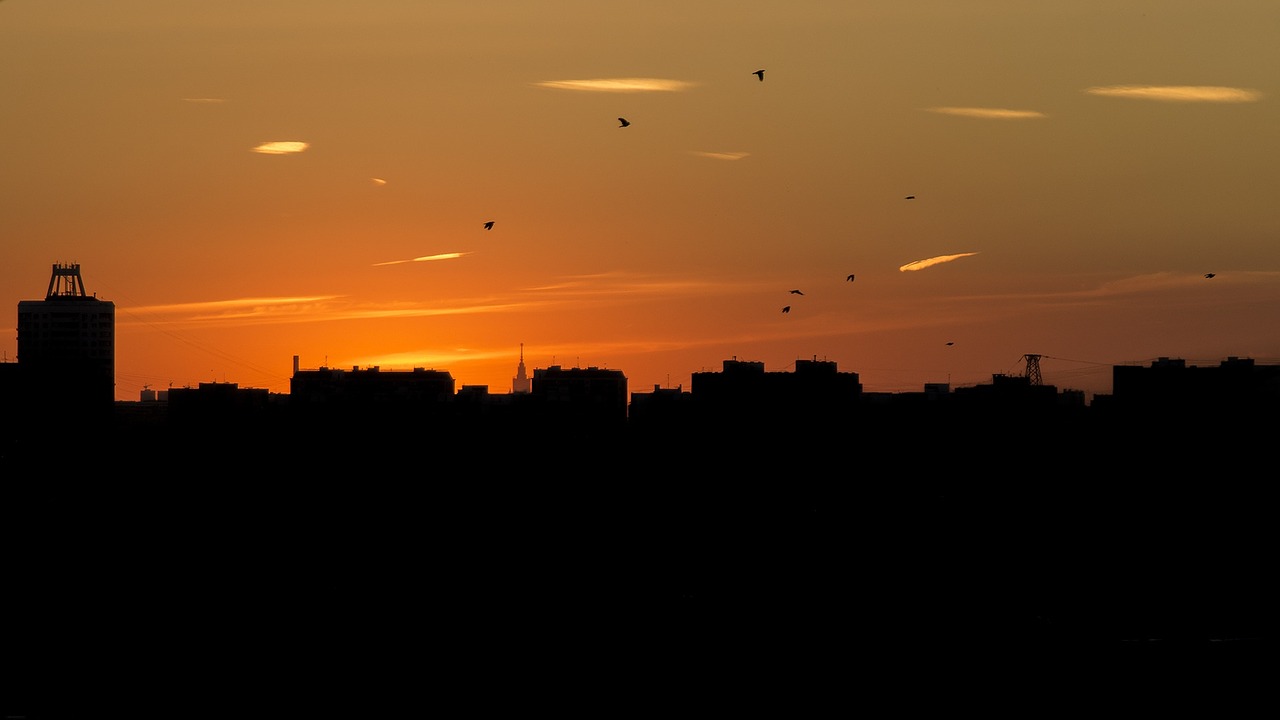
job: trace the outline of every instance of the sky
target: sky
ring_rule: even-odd
[[[767,372],[793,372],[797,360],[830,360],[872,392],[919,392],[927,382],[971,386],[1026,372],[1034,355],[1043,383],[1092,395],[1111,392],[1111,367],[1170,357],[1212,367],[1230,356],[1280,364],[1280,4],[1272,0],[917,0],[656,0],[630,4],[580,0],[224,0],[0,0],[0,360],[17,361],[17,303],[44,298],[54,264],[79,263],[87,293],[116,304],[116,399],[137,401],[142,390],[225,382],[287,394],[294,366],[448,371],[457,383],[510,393],[522,352],[529,373],[554,365],[622,370],[631,393],[678,387],[732,359],[763,363]]]

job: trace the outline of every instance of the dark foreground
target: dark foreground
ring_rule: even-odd
[[[1131,461],[1099,469],[1093,459],[1046,461],[1040,454],[1003,456],[997,464],[968,445],[902,443],[873,463],[870,448],[826,446],[766,450],[761,440],[715,451],[675,452],[654,443],[569,451],[532,444],[456,446],[391,458],[367,451],[332,453],[323,464],[276,456],[246,469],[210,457],[204,464],[142,463],[132,473],[80,476],[26,473],[5,485],[5,711],[33,718],[108,715],[197,716],[335,714],[394,716],[468,703],[470,715],[506,708],[584,710],[598,693],[613,699],[599,714],[623,707],[667,714],[678,695],[685,709],[786,708],[789,714],[821,699],[904,700],[950,688],[1030,687],[1055,678],[1149,668],[1154,656],[1188,652],[1230,670],[1237,682],[1250,683],[1270,616],[1269,494],[1261,477],[1212,471],[1208,463]]]

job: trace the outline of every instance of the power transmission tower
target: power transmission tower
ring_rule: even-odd
[[[1029,380],[1029,384],[1033,386],[1038,386],[1042,384],[1042,380],[1039,362],[1041,355],[1037,354],[1025,354],[1024,357],[1026,361],[1026,376]]]

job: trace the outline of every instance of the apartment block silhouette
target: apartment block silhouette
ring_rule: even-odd
[[[45,299],[20,301],[18,305],[17,339],[20,382],[19,390],[25,404],[35,418],[51,419],[76,417],[99,421],[110,416],[114,401],[115,323],[115,304],[86,292],[79,264],[54,264]]]

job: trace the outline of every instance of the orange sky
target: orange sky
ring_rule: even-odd
[[[1280,112],[1276,103],[1280,4],[1268,0],[1030,3],[1020,1],[692,2],[325,0],[178,2],[171,0],[7,0],[0,4],[0,356],[15,360],[17,303],[44,297],[53,263],[80,263],[88,291],[117,305],[116,397],[216,380],[287,393],[295,354],[303,367],[433,368],[494,392],[509,392],[522,345],[528,369],[553,365],[622,369],[633,392],[677,386],[733,357],[787,372],[798,359],[831,359],[873,391],[918,390],[927,382],[975,385],[1025,370],[1024,354],[1040,354],[1043,382],[1090,393],[1110,392],[1111,367],[1168,356],[1210,366],[1231,355],[1280,363]]]

